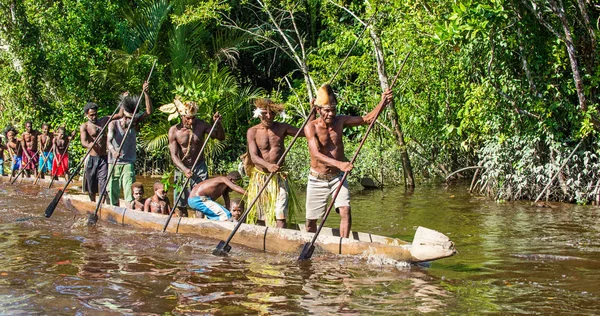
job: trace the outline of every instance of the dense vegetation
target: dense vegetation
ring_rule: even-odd
[[[171,102],[176,95],[202,104],[199,116],[207,121],[216,110],[223,114],[227,138],[223,143],[210,143],[209,165],[214,173],[236,168],[239,155],[245,151],[245,131],[258,121],[251,119],[251,99],[264,95],[286,104],[289,123],[300,125],[309,110],[309,102],[319,85],[329,81],[356,41],[356,45],[333,83],[340,101],[339,113],[361,115],[372,108],[408,53],[412,53],[396,85],[394,105],[386,110],[360,157],[356,172],[387,183],[412,185],[416,179],[446,178],[456,169],[477,166],[451,176],[473,179],[472,189],[502,199],[535,199],[555,173],[560,172],[553,186],[545,192],[545,198],[586,203],[600,199],[599,148],[596,132],[600,126],[598,109],[600,72],[598,52],[600,6],[589,0],[561,0],[349,1],[325,0],[279,1],[111,0],[103,1],[79,0],[0,0],[0,125],[14,124],[22,129],[26,119],[74,129],[83,122],[82,105],[91,100],[101,105],[101,113],[111,114],[122,91],[139,91],[153,61],[158,64],[150,83],[155,107]],[[142,130],[139,166],[147,171],[168,172],[172,170],[166,146],[166,131],[175,121],[167,122],[167,114],[156,112]],[[307,170],[306,142],[299,142],[287,161],[291,170]],[[355,149],[366,128],[346,129],[348,156]],[[77,160],[84,150],[76,143],[73,148]],[[300,180],[305,173],[296,172]]]

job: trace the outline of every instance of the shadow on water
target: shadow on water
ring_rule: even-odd
[[[245,315],[250,314],[419,314],[478,314],[482,313],[533,314],[597,314],[600,291],[600,211],[597,207],[565,205],[552,209],[531,208],[527,203],[498,203],[466,193],[466,187],[419,186],[412,194],[398,188],[352,192],[353,229],[411,240],[417,227],[424,226],[447,234],[456,243],[459,255],[422,265],[383,264],[380,260],[338,256],[315,256],[311,261],[296,262],[297,255],[268,254],[235,246],[228,257],[215,257],[211,253],[217,241],[188,236],[133,229],[103,222],[94,228],[80,225],[76,217],[60,205],[51,219],[44,219],[41,214],[56,192],[28,185],[11,186],[0,183],[0,314],[27,314],[160,313]],[[328,223],[336,228],[340,217],[333,213]]]

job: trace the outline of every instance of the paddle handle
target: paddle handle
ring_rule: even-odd
[[[185,189],[189,183],[191,177],[186,177],[186,180],[177,197],[170,212],[166,222],[165,223],[162,231],[165,232],[172,217],[177,205],[179,201],[183,195]],[[221,120],[218,117],[213,124],[209,132],[206,136],[205,140],[193,164],[191,168],[192,173],[199,161],[199,159],[202,155],[205,148],[217,124]],[[191,136],[189,141],[192,141]]]
[[[117,153],[117,157],[115,157],[110,169],[106,182],[102,189],[102,191],[99,197],[94,214],[94,218],[96,218],[99,211],[102,205],[102,202],[106,194],[108,183],[110,179],[114,172],[115,167],[118,159],[122,151],[124,143],[129,135],[129,132],[134,124],[135,117],[137,113],[144,91],[142,90],[141,94],[138,98],[136,105],[132,114],[132,118],[125,132],[122,140],[119,145],[119,149]],[[156,63],[156,59],[153,64],[147,79],[146,81],[149,81],[154,69]],[[105,127],[109,125],[110,121],[105,126]]]
[[[225,246],[228,245],[231,240],[241,225],[245,220],[250,211],[255,204],[262,193],[266,188],[266,187],[276,172],[271,172],[260,189],[255,197],[249,206],[241,216],[239,220],[225,242]],[[293,145],[308,122],[310,117],[314,115],[316,111],[316,107],[312,107],[311,111],[301,126],[296,133],[294,137],[282,155],[277,162],[277,166],[280,167]]]

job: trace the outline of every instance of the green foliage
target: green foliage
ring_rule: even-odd
[[[373,35],[380,36],[388,77],[394,75],[407,52],[412,54],[394,89],[394,108],[407,145],[400,149],[394,133],[396,121],[386,112],[363,149],[352,174],[396,184],[402,179],[401,150],[407,150],[416,174],[422,177],[445,177],[453,170],[474,165],[485,166],[477,188],[500,199],[531,198],[579,139],[587,139],[563,175],[569,190],[553,190],[550,197],[582,202],[593,197],[587,185],[595,180],[597,144],[591,139],[600,125],[598,110],[598,84],[600,80],[598,12],[588,2],[581,9],[575,0],[556,2],[491,0],[428,1],[259,1],[226,2],[187,0],[94,1],[86,0],[0,2],[0,125],[15,124],[21,129],[25,120],[42,121],[74,131],[83,121],[81,107],[89,100],[99,103],[101,116],[111,113],[122,91],[138,94],[154,60],[158,63],[149,85],[155,108],[179,95],[200,105],[199,118],[210,122],[215,111],[220,111],[228,138],[223,142],[210,141],[207,156],[212,173],[222,173],[237,168],[238,156],[245,151],[246,129],[257,122],[251,119],[251,100],[269,91],[272,98],[283,101],[292,117],[285,122],[300,126],[308,111],[309,89],[297,58],[303,58],[316,86],[329,81],[355,42],[359,40],[332,84],[338,97],[338,114],[365,115],[380,101],[381,87],[374,56]],[[140,131],[140,167],[172,171],[165,134],[173,123],[157,110]],[[292,177],[305,182],[309,158],[305,140],[300,139],[286,161]],[[567,51],[562,22],[552,5],[561,4],[571,32],[583,89],[576,86],[572,61]],[[345,128],[344,133],[347,157],[351,156],[367,127]],[[85,152],[76,141],[72,150],[76,160]],[[357,39],[369,20],[371,24],[363,38]],[[588,101],[584,109],[580,105],[581,92]],[[282,32],[275,27],[268,13],[278,22]]]

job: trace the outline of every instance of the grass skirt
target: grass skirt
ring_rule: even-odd
[[[288,213],[286,221],[288,225],[293,221],[295,222],[295,214],[300,210],[294,183],[288,176],[287,172],[280,171],[275,174],[247,216],[246,222],[250,224],[257,224],[259,208],[264,213],[265,225],[269,227],[276,227],[276,215],[275,215],[277,200],[281,187],[287,188],[288,203]],[[253,201],[257,194],[264,185],[269,175],[269,174],[252,167],[250,174],[250,179],[247,191],[247,205]]]

